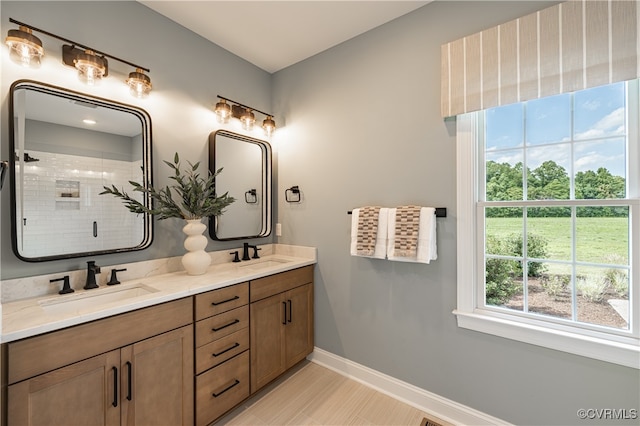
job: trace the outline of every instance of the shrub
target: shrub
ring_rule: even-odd
[[[576,283],[576,288],[578,292],[582,297],[591,302],[602,302],[608,286],[608,279],[607,281],[603,275],[588,275],[583,277],[578,277]]]
[[[544,238],[535,234],[529,233],[527,235],[527,253],[528,257],[539,258],[545,258],[547,254],[548,241]],[[507,237],[506,244],[508,248],[506,254],[519,257],[523,256],[523,241],[522,234],[512,234]],[[528,262],[527,273],[529,277],[540,277],[547,269],[545,264],[538,262]],[[521,270],[516,272],[521,273]]]
[[[564,275],[559,275],[555,274],[550,276],[545,274],[540,281],[541,285],[547,294],[551,296],[556,297],[563,293],[567,289],[570,282],[570,276]]]
[[[605,271],[604,275],[613,291],[620,297],[629,297],[629,277],[626,269],[614,268],[610,268]],[[605,256],[605,262],[619,265],[623,265],[627,263],[627,259],[619,254],[610,254]]]
[[[520,266],[520,262],[512,260],[498,259],[487,259],[485,267],[486,272],[485,279],[485,290],[486,304],[491,305],[502,305],[507,302],[510,298],[520,290],[520,286],[513,280],[516,275],[516,271]],[[504,243],[493,236],[487,236],[486,243],[486,249],[488,253],[502,253]]]

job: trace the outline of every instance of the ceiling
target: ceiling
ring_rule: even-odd
[[[266,71],[272,73],[303,60],[425,5],[431,1],[400,0],[376,1],[357,0],[353,1],[294,1],[224,1],[136,0],[146,6],[253,64]]]

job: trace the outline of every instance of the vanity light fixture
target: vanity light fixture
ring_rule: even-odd
[[[216,103],[215,110],[216,115],[219,123],[228,123],[232,115],[232,110],[230,105],[226,103],[226,99],[220,97],[220,102]]]
[[[148,95],[152,87],[150,78],[144,73],[150,70],[130,62],[81,44],[19,21],[9,18],[10,22],[18,25],[19,29],[9,30],[5,43],[9,46],[11,59],[25,66],[40,66],[40,59],[44,54],[42,43],[38,37],[34,36],[31,32],[36,31],[69,44],[62,45],[62,62],[77,69],[79,79],[87,84],[92,85],[98,82],[104,77],[108,76],[108,58],[115,60],[135,68],[134,72],[129,73],[129,78],[125,81],[130,88],[131,93],[135,96],[142,97]]]
[[[134,96],[141,98],[146,97],[150,93],[152,86],[151,82],[150,77],[144,74],[144,70],[140,68],[136,68],[136,71],[129,73],[129,77],[126,81],[130,88],[130,93]]]
[[[240,119],[243,129],[250,131],[253,130],[253,127],[255,123],[255,115],[250,108],[246,108],[244,112],[241,114]]]
[[[241,121],[243,129],[248,130],[252,130],[256,120],[254,112],[258,112],[266,117],[262,123],[262,127],[269,138],[273,133],[275,131],[276,125],[272,114],[261,111],[249,106],[245,105],[224,97],[218,95],[219,100],[216,104],[215,109],[218,123],[227,123],[231,117],[237,118]]]
[[[99,82],[103,76],[107,75],[107,60],[103,57],[97,56],[94,51],[87,49],[82,53],[78,53],[73,61],[75,67],[78,71],[78,78],[83,82],[89,85],[93,85]]]
[[[10,57],[14,62],[27,67],[36,67],[40,66],[40,60],[43,55],[44,57],[44,49],[41,40],[32,34],[32,29],[20,24],[19,29],[13,29],[9,30],[5,43],[10,49]]]
[[[268,137],[271,137],[276,128],[275,122],[272,117],[272,116],[268,115],[263,122],[262,126],[264,130]]]

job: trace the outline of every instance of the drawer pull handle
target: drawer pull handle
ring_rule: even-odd
[[[233,383],[221,391],[217,393],[212,393],[212,396],[216,398],[221,395],[228,391],[240,383],[240,381],[236,379],[235,379],[234,383]]]
[[[213,327],[212,330],[212,331],[216,332],[231,326],[240,322],[240,320],[239,319],[235,319],[235,320],[227,324],[216,328],[217,327]]]
[[[287,304],[288,302],[288,318],[287,322],[290,323],[292,322],[292,303],[291,299],[288,299]]]
[[[212,354],[213,357],[217,357],[240,346],[240,345],[237,341],[235,344],[230,347],[226,349],[221,352]]]
[[[112,367],[113,377],[113,385],[114,387],[113,400],[112,404],[114,408],[118,406],[118,368],[114,366]]]
[[[240,298],[237,294],[236,296],[232,297],[233,298],[228,299],[218,302],[212,302],[211,305],[213,306],[217,306],[226,303],[236,300]]]

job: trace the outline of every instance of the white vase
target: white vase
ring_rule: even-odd
[[[207,245],[207,240],[206,236],[202,235],[206,228],[206,224],[202,223],[202,219],[186,220],[187,224],[183,227],[183,231],[187,236],[184,242],[184,247],[188,252],[180,259],[188,275],[201,275],[205,273],[210,265],[211,259],[210,255],[204,250]]]

